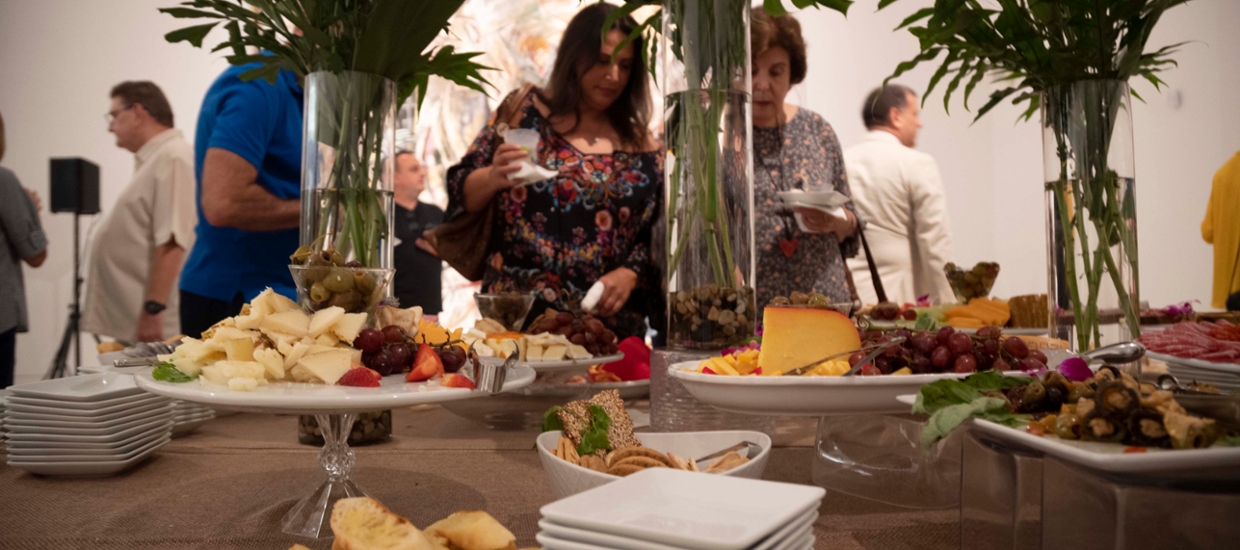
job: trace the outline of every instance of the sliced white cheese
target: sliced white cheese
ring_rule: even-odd
[[[267,298],[267,302],[270,309],[271,313],[281,313],[293,310],[299,310],[300,306],[293,300],[278,293],[272,292]]]
[[[233,340],[242,339],[248,339],[253,340],[258,338],[260,332],[249,330],[245,330],[234,327],[222,327],[217,329],[210,340],[211,341],[223,344]]]
[[[568,358],[576,360],[583,359],[589,359],[593,355],[589,353],[584,346],[574,344],[570,344],[567,353]]]
[[[250,378],[234,378],[229,380],[227,385],[231,390],[238,391],[254,391],[259,384],[259,380]]]
[[[328,332],[335,323],[342,319],[345,314],[345,310],[337,306],[333,306],[315,312],[308,327],[308,334],[313,337],[318,337]]]
[[[284,357],[276,350],[267,348],[254,351],[253,358],[265,368],[267,377],[274,380],[282,380],[285,376]]]
[[[192,377],[201,374],[202,365],[199,364],[194,361],[187,358],[174,358],[171,361],[176,369],[187,375]]]
[[[233,361],[254,361],[254,342],[249,338],[239,338],[225,342],[225,348],[228,360]]]
[[[290,310],[285,312],[268,315],[262,322],[260,326],[262,330],[282,333],[298,337],[303,337],[307,335],[311,318],[300,310]]]
[[[352,368],[352,350],[347,348],[342,348],[306,356],[301,359],[298,364],[314,375],[318,379],[327,384],[335,384],[346,372]]]
[[[299,342],[292,345],[289,353],[285,354],[283,365],[284,369],[287,370],[293,367],[300,359],[306,355],[310,348],[309,344]]]
[[[559,344],[551,345],[546,348],[543,354],[543,360],[548,361],[556,361],[563,360],[567,353],[567,346]]]
[[[544,349],[542,346],[530,343],[526,350],[526,361],[541,361],[543,358]]]
[[[346,313],[335,324],[330,331],[342,341],[352,343],[364,327],[368,316],[364,313]]]

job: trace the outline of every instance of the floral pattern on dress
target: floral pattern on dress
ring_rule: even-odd
[[[585,154],[569,143],[533,105],[525,107],[520,127],[537,130],[541,137],[537,153],[538,164],[560,172],[556,177],[496,193],[498,209],[489,247],[491,254],[482,281],[484,292],[533,291],[546,303],[540,306],[567,309],[577,305],[591,285],[603,275],[621,266],[637,272],[640,284],[614,321],[618,336],[641,335],[647,310],[642,294],[643,287],[659,290],[647,281],[652,271],[650,253],[651,230],[660,210],[663,196],[663,156],[661,150],[637,153]],[[478,135],[460,162],[448,170],[447,181],[450,201],[463,202],[464,180],[473,170],[489,166],[498,143],[493,119]],[[542,312],[536,303],[534,314]]]
[[[834,234],[803,233],[791,218],[779,215],[784,205],[776,193],[800,188],[807,191],[833,189],[851,197],[840,143],[831,126],[820,115],[799,107],[797,113],[784,125],[774,128],[754,127],[754,183],[756,272],[758,306],[765,306],[774,296],[787,296],[792,292],[818,292],[839,303],[851,301],[844,258],[855,257],[860,247],[859,238],[856,234],[840,242]],[[791,258],[786,256],[780,245],[789,228],[797,244]],[[844,207],[856,215],[855,204],[850,200]]]

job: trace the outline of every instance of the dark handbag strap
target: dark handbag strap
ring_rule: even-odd
[[[875,291],[879,302],[887,302],[887,297],[875,263],[872,256],[870,249],[863,230],[859,229],[858,231]]]

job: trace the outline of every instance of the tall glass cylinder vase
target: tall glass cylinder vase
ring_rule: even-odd
[[[665,98],[666,164],[666,196],[668,303],[669,311],[668,346],[682,349],[717,349],[746,342],[753,336],[757,312],[754,293],[753,214],[749,0],[665,0],[662,15],[663,27],[661,49]]]
[[[395,127],[398,94],[395,82],[380,76],[366,73],[344,71],[310,73],[305,80],[302,182],[301,245],[317,251],[334,249],[346,263],[356,261],[363,268],[392,268],[393,194]]]
[[[1139,335],[1139,298],[1135,179],[1130,91],[1126,81],[1090,80],[1053,87],[1041,96],[1048,253],[1048,294],[1051,332],[1053,336],[1070,341],[1076,350],[1083,351],[1119,341],[1135,340]]]

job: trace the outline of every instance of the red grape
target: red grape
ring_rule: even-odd
[[[465,358],[459,347],[453,347],[441,349],[437,351],[442,362],[446,373],[454,373],[460,370],[464,363]]]
[[[1048,359],[1044,353],[1040,350],[1030,350],[1029,353],[1028,358],[1039,362],[1046,366]]]
[[[358,335],[352,343],[353,347],[367,353],[376,353],[381,350],[384,342],[384,334],[378,330],[371,328],[367,328],[360,331]]]
[[[954,327],[947,326],[941,328],[936,335],[937,342],[941,345],[946,345],[950,336],[955,333]]]
[[[904,338],[906,343],[908,341],[912,338],[912,333],[906,329],[899,329],[893,332],[893,337],[900,338]]]
[[[873,365],[867,365],[861,369],[858,374],[863,376],[878,375],[884,374],[877,368]]]
[[[957,357],[953,365],[954,372],[959,373],[971,373],[977,371],[978,364],[976,358],[970,354],[965,354]]]
[[[403,342],[405,334],[403,330],[399,327],[394,325],[390,325],[382,328],[382,333],[386,342],[393,344]]]
[[[934,335],[928,332],[920,332],[913,336],[912,347],[924,353],[931,353],[937,345],[937,341]]]
[[[1012,356],[1017,359],[1023,359],[1029,356],[1029,350],[1026,344],[1022,339],[1015,337],[1010,337],[1003,341],[1003,349]]]
[[[1005,360],[1001,358],[994,360],[992,368],[999,371],[1009,371],[1013,369],[1012,365]]]
[[[390,349],[384,349],[376,354],[372,360],[370,367],[382,376],[386,376],[395,372],[400,372],[402,367],[395,356],[391,353]]]
[[[951,363],[953,355],[947,347],[943,346],[939,346],[933,350],[930,357],[931,363],[935,368],[942,369],[947,367]]]
[[[1046,367],[1044,363],[1039,363],[1031,359],[1027,358],[1022,360],[1018,364],[1019,369],[1026,372],[1034,372]]]
[[[998,340],[1002,335],[1002,328],[997,326],[992,326],[990,332],[990,338]]]
[[[928,373],[931,369],[931,362],[929,358],[923,355],[918,355],[913,358],[910,368],[916,373]]]
[[[400,343],[392,344],[387,347],[387,352],[392,355],[397,364],[399,369],[403,371],[406,367],[411,367],[414,356],[415,355],[407,343]]]
[[[990,326],[984,326],[976,330],[976,336],[984,339],[989,337],[991,328]]]
[[[949,350],[958,355],[968,353],[972,348],[972,340],[968,334],[960,333],[954,333],[950,335],[946,344]]]
[[[902,315],[905,320],[911,321],[915,321],[917,318],[917,312],[912,309],[908,309],[903,312]]]
[[[986,354],[993,356],[999,353],[1000,346],[997,341],[987,339],[984,343],[982,347]]]
[[[853,353],[849,356],[848,361],[850,366],[856,366],[865,356],[865,352],[858,351]]]
[[[874,366],[876,366],[881,373],[885,374],[889,374],[893,370],[892,365],[892,359],[884,356],[881,356],[874,360]]]

